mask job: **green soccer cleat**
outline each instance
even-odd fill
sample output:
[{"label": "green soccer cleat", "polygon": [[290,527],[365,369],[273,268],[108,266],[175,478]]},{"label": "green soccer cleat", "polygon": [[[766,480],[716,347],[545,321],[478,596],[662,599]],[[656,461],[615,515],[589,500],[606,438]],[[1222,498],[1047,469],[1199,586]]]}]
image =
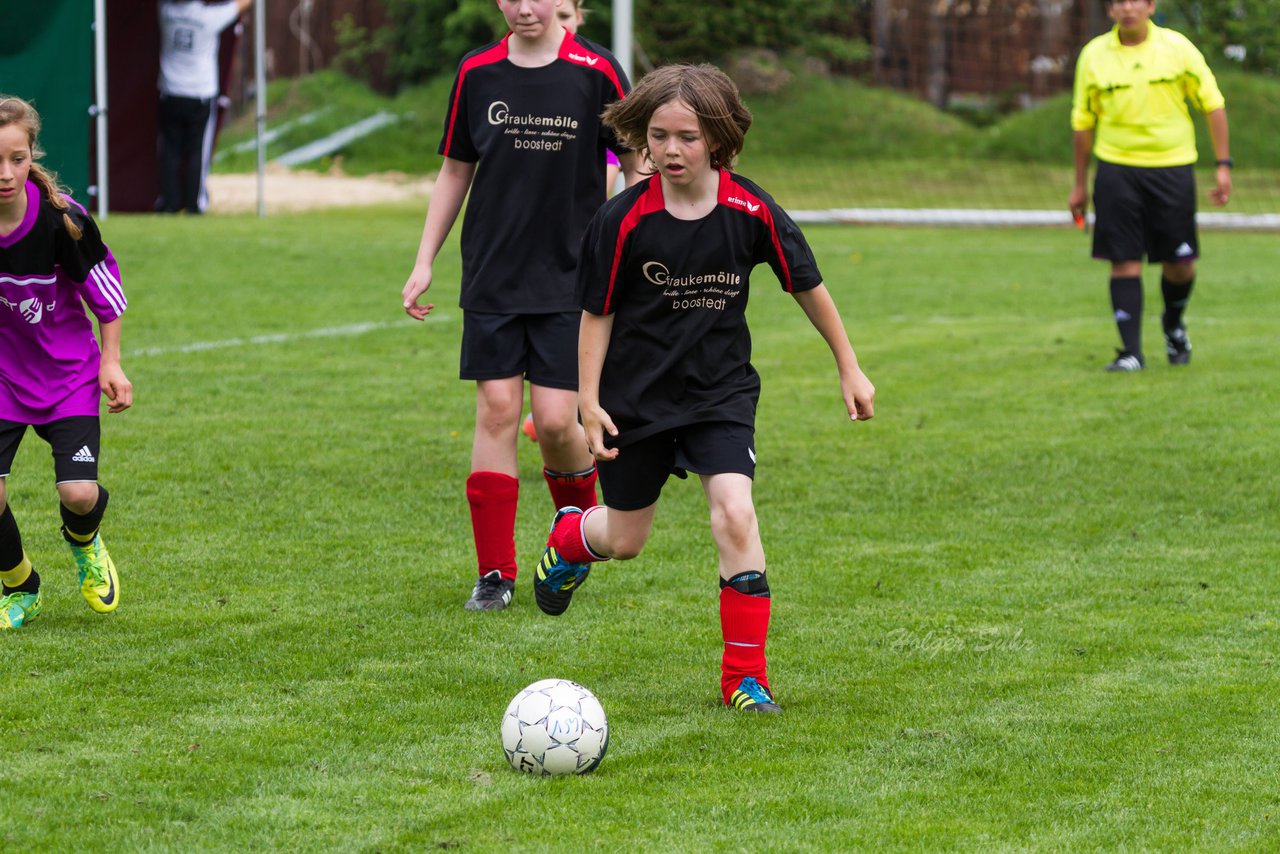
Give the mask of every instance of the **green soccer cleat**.
[{"label": "green soccer cleat", "polygon": [[69,544],[78,569],[82,595],[93,610],[99,613],[109,613],[115,610],[119,603],[119,583],[116,568],[103,542],[100,534],[96,534],[93,540],[88,545]]},{"label": "green soccer cleat", "polygon": [[[574,591],[584,583],[590,571],[590,563],[573,563],[564,559],[549,542],[543,555],[534,572],[534,591],[536,604],[545,613],[552,616],[559,616],[568,608]],[[563,517],[572,514],[580,514],[584,511],[576,507],[564,507],[557,512],[551,527],[552,532]]]},{"label": "green soccer cleat", "polygon": [[781,713],[782,709],[774,700],[769,689],[752,677],[744,677],[736,689],[731,693],[728,704],[737,710],[763,713]]},{"label": "green soccer cleat", "polygon": [[6,594],[0,599],[0,630],[20,628],[38,616],[42,608],[43,600],[41,591],[34,592],[16,591]]}]

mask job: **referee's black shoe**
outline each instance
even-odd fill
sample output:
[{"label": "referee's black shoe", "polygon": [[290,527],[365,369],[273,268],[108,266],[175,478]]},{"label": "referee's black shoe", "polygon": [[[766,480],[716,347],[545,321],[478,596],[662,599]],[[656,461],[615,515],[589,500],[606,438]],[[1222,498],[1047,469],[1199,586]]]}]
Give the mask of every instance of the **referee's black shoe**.
[{"label": "referee's black shoe", "polygon": [[463,607],[470,611],[492,611],[505,609],[512,601],[515,584],[513,580],[503,578],[500,571],[496,569],[480,576],[469,599]]},{"label": "referee's black shoe", "polygon": [[1184,326],[1181,325],[1170,330],[1166,330],[1164,334],[1168,359],[1171,365],[1185,365],[1190,362],[1192,346]]},{"label": "referee's black shoe", "polygon": [[1145,360],[1140,354],[1136,354],[1126,350],[1118,350],[1116,358],[1106,366],[1106,371],[1111,372],[1136,372],[1145,369]]}]

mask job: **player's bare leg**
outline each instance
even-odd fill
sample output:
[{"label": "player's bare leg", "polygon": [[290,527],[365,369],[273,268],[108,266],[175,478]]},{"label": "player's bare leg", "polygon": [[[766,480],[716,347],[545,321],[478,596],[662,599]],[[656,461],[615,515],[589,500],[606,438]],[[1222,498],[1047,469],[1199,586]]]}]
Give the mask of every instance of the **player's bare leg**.
[{"label": "player's bare leg", "polygon": [[478,381],[475,425],[470,474],[467,480],[466,491],[471,514],[479,578],[465,607],[469,610],[503,610],[512,599],[517,571],[514,535],[519,486],[517,440],[523,401],[524,382],[521,376]]},{"label": "player's bare leg", "polygon": [[531,407],[540,450],[544,463],[544,474],[555,509],[571,506],[584,509],[596,505],[595,483],[597,479],[595,462],[587,447],[584,432],[578,420],[578,405],[576,391],[530,384]]},{"label": "player's bare leg", "polygon": [[712,534],[719,553],[720,611],[724,648],[722,660],[722,696],[726,704],[741,710],[770,713],[781,712],[769,686],[765,653],[771,607],[770,593],[765,570],[765,558],[752,498],[752,479],[744,474],[725,473],[701,477],[710,513]]},{"label": "player's bare leg", "polygon": [[582,510],[575,507],[561,508],[554,519],[545,552],[535,571],[535,598],[540,609],[553,617],[562,614],[569,606],[573,593],[585,583],[592,563],[614,558],[626,560],[638,555],[650,533],[656,509],[656,503],[636,511],[624,511],[598,506]]}]

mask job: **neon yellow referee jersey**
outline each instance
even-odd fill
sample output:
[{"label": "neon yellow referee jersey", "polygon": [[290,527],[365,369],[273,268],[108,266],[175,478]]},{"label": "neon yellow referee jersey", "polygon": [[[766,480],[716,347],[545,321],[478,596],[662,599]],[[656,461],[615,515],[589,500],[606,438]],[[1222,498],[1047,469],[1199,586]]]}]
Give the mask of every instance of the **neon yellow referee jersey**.
[{"label": "neon yellow referee jersey", "polygon": [[1138,46],[1122,46],[1117,27],[1089,41],[1082,50],[1077,61],[1071,122],[1073,130],[1095,130],[1094,153],[1098,159],[1118,164],[1148,167],[1174,166],[1195,163],[1197,156],[1194,132],[1187,101],[1206,114],[1224,106],[1225,100],[1212,73],[1199,50],[1181,33],[1149,23],[1148,37]]}]

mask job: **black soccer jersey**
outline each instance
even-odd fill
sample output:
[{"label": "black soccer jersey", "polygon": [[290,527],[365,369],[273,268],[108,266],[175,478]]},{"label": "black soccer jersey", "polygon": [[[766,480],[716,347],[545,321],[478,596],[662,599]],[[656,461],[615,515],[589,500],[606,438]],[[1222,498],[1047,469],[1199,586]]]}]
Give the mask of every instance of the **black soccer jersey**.
[{"label": "black soccer jersey", "polygon": [[761,381],[750,363],[751,343],[745,315],[751,270],[762,262],[770,265],[785,290],[794,293],[814,288],[823,281],[812,253],[799,228],[768,194],[743,177],[721,170],[717,206],[705,217],[695,221],[678,220],[665,210],[660,180],[656,175],[613,198],[597,213],[584,237],[577,293],[581,308],[596,315],[615,314],[600,384],[600,402],[621,432],[615,444],[623,445],[663,430],[695,422],[721,420],[753,425]]},{"label": "black soccer jersey", "polygon": [[606,198],[604,167],[606,147],[618,152],[627,152],[598,118],[607,105],[624,96],[630,89],[625,73],[607,50],[567,32],[557,60],[543,67],[518,67],[508,60],[508,37],[468,54],[461,62],[449,101],[439,153],[456,160],[478,163],[463,221],[461,308],[490,313],[537,314],[576,310],[573,298],[579,241],[591,217]]}]

